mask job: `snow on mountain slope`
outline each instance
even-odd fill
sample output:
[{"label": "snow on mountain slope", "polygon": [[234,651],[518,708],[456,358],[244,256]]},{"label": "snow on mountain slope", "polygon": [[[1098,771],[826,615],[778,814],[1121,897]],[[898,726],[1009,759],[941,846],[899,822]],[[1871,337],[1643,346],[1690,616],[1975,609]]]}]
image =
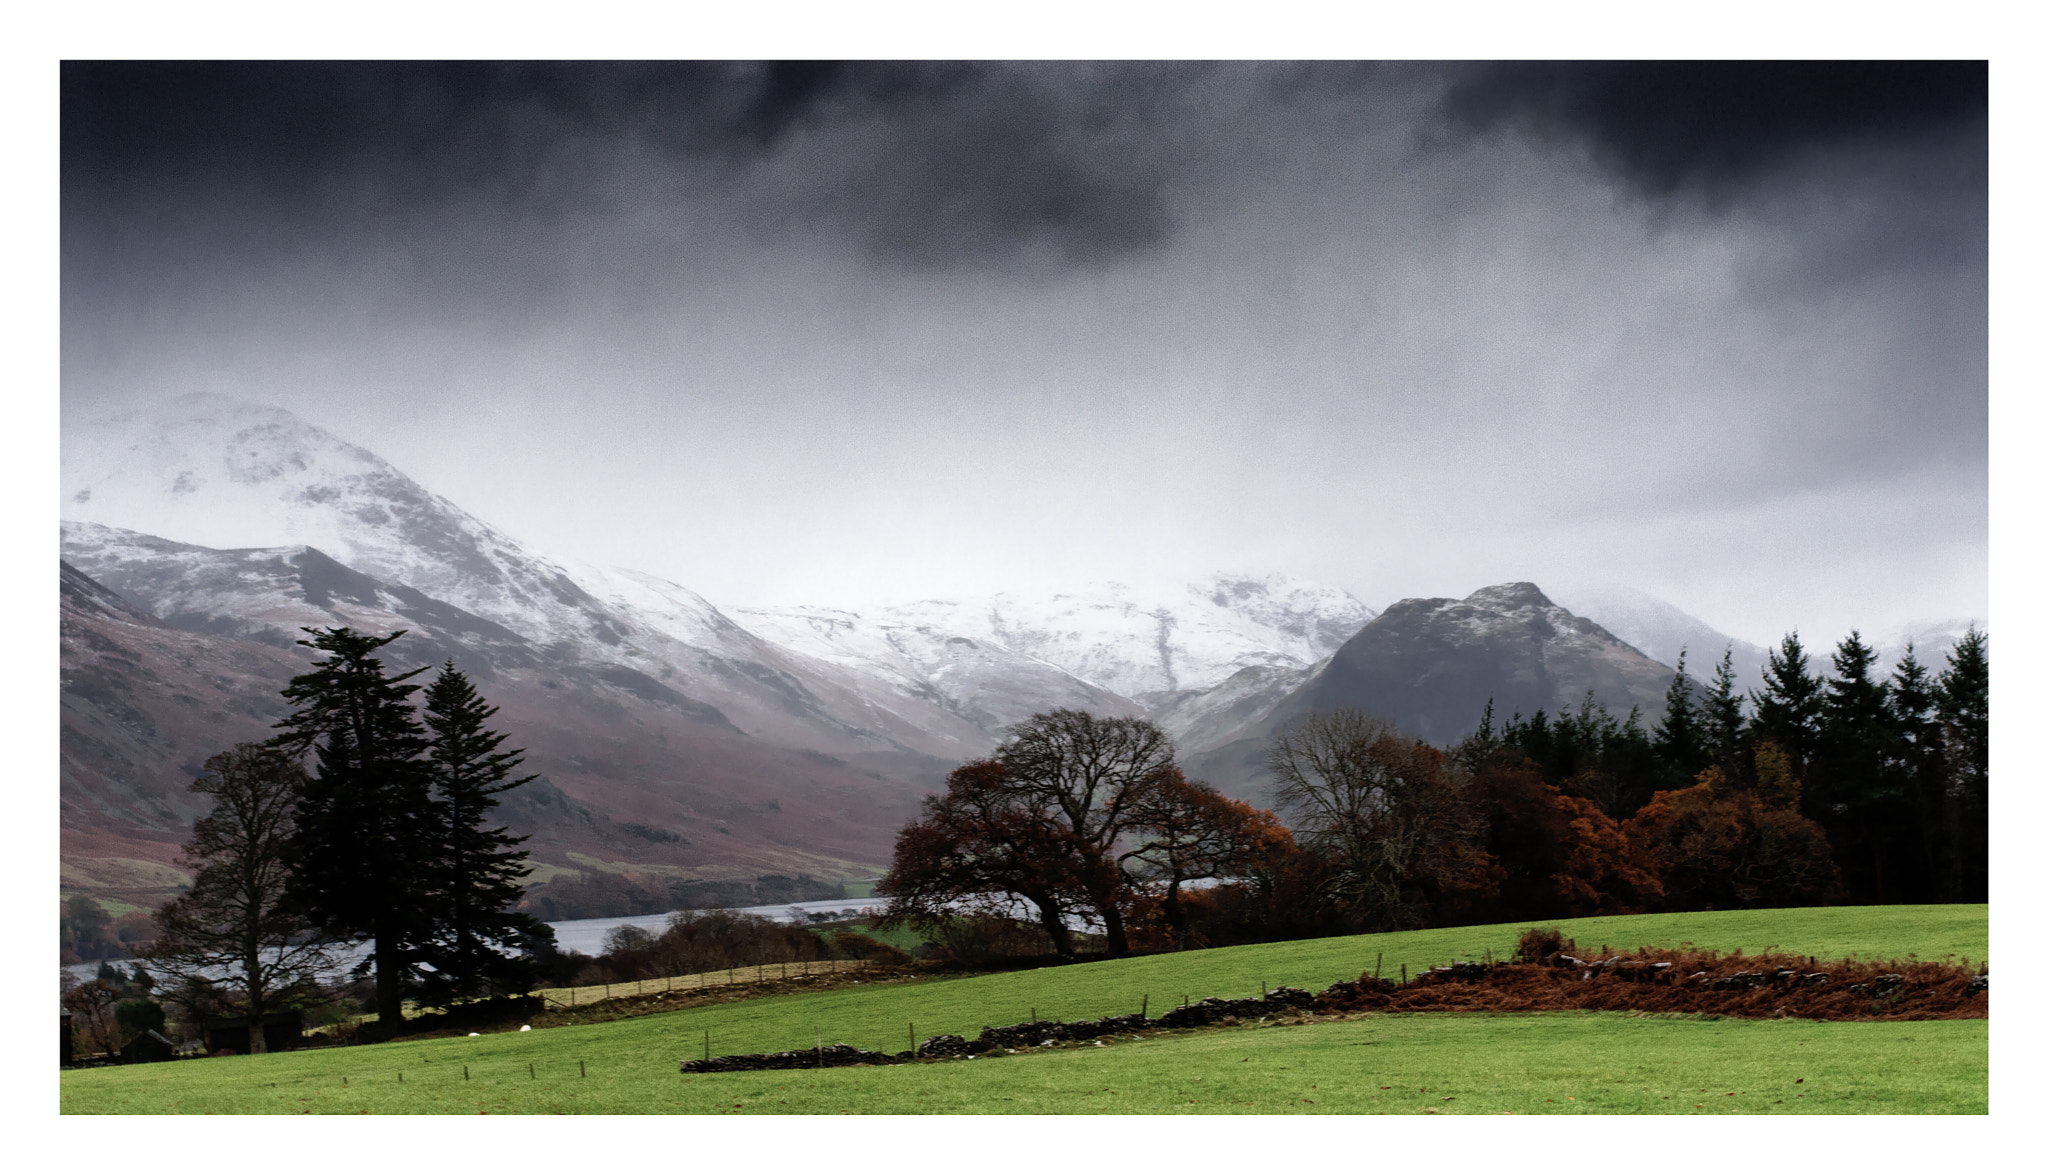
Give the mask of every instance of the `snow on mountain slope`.
[{"label": "snow on mountain slope", "polygon": [[342,564],[390,583],[400,583],[505,625],[537,643],[586,647],[616,645],[614,628],[561,567],[524,550],[516,541],[426,489],[369,451],[347,443],[283,411],[200,392],[152,408],[66,428],[63,438],[62,518],[112,526],[213,549],[313,546]]},{"label": "snow on mountain slope", "polygon": [[937,698],[992,733],[1036,711],[1064,706],[1114,714],[1150,712],[1175,735],[1200,734],[1250,705],[1249,693],[1277,698],[1375,614],[1347,593],[1282,577],[1221,576],[1151,593],[1113,582],[1037,598],[1008,593],[978,600],[921,600],[864,613],[830,608],[734,609],[736,618],[770,640],[895,689]]},{"label": "snow on mountain slope", "polygon": [[[1972,626],[1983,632],[1988,630],[1982,621],[1965,618],[1912,621],[1863,637],[1876,653],[1876,669],[1888,676],[1895,670],[1910,643],[1916,660],[1933,675],[1938,675],[1947,667],[1949,654]],[[1831,672],[1832,645],[1824,649],[1815,649],[1819,672]]]},{"label": "snow on mountain slope", "polygon": [[1274,575],[1262,577],[1221,575],[1162,591],[1142,591],[1120,583],[1104,583],[1037,598],[1004,593],[979,601],[920,601],[886,609],[887,619],[995,644],[1060,668],[1099,687],[1138,700],[1160,692],[1211,688],[1240,670],[1256,666],[1304,668],[1330,654],[1376,614],[1345,592]]},{"label": "snow on mountain slope", "polygon": [[195,394],[155,408],[67,428],[63,440],[63,517],[217,550],[313,548],[343,566],[493,621],[561,662],[620,665],[723,712],[740,730],[786,744],[833,754],[872,753],[955,756],[982,739],[944,709],[912,698],[902,714],[861,695],[841,671],[828,671],[743,629],[688,589],[644,574],[567,566],[529,552],[515,540],[427,490],[377,456],[279,410]]},{"label": "snow on mountain slope", "polygon": [[1681,649],[1686,652],[1688,676],[1708,684],[1725,650],[1731,655],[1731,666],[1739,691],[1759,687],[1767,651],[1762,647],[1721,632],[1670,603],[1638,589],[1613,585],[1577,586],[1553,594],[1562,607],[1590,619],[1655,661],[1675,666]]},{"label": "snow on mountain slope", "polygon": [[1383,715],[1415,736],[1444,745],[1476,727],[1489,698],[1497,715],[1530,714],[1541,707],[1554,714],[1577,705],[1588,691],[1618,716],[1640,706],[1646,726],[1661,716],[1672,669],[1650,659],[1597,624],[1553,603],[1533,583],[1517,582],[1484,587],[1463,599],[1405,599],[1391,606],[1336,653],[1324,668],[1270,713],[1269,720],[1284,720],[1314,710],[1354,707]]},{"label": "snow on mountain slope", "polygon": [[1174,738],[1183,754],[1210,751],[1238,737],[1241,731],[1257,724],[1283,700],[1310,679],[1328,660],[1309,667],[1257,666],[1246,667],[1209,689],[1156,696],[1151,718]]},{"label": "snow on mountain slope", "polygon": [[982,734],[982,751],[1001,737],[1003,729],[1039,711],[1074,707],[1105,715],[1137,715],[1144,709],[1135,702],[1082,680],[1063,669],[1015,651],[987,637],[976,639],[943,627],[890,617],[870,620],[854,612],[824,608],[735,609],[735,615],[765,638],[837,668],[870,694],[922,699],[940,706]]}]

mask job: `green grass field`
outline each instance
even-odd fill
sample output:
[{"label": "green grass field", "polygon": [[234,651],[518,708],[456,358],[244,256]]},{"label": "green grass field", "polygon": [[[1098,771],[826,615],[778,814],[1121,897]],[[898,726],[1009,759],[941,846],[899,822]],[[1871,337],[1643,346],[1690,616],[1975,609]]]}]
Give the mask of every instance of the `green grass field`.
[{"label": "green grass field", "polygon": [[[594,1025],[295,1053],[65,1072],[60,1104],[64,1113],[822,1113],[1509,1112],[1683,1113],[1782,1112],[1984,1113],[1988,1105],[1988,1022],[1824,1023],[1585,1014],[1380,1016],[1310,1025],[1231,1028],[917,1066],[682,1076],[677,1061],[702,1054],[707,1031],[712,1053],[772,1051],[838,1041],[891,1053],[908,1047],[912,1021],[919,1038],[1028,1018],[1076,1019],[1134,1011],[1146,1000],[1155,1014],[1187,997],[1256,995],[1261,987],[1288,984],[1316,990],[1379,964],[1386,973],[1512,949],[1520,924],[1375,935],[1167,955],[963,978],[875,984],[706,1007]],[[1725,950],[1774,948],[1826,957],[1986,959],[1989,946],[1985,906],[1840,908],[1589,919],[1559,924],[1587,950],[1690,943]]]}]

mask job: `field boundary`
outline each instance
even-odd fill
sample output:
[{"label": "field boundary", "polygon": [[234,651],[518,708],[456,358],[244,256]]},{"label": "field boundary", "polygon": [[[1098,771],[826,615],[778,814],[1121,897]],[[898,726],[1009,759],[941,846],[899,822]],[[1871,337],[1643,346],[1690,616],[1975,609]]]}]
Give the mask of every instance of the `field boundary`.
[{"label": "field boundary", "polygon": [[569,1009],[594,1005],[608,1000],[762,982],[767,980],[864,970],[874,966],[869,960],[843,959],[761,964],[713,971],[592,985],[538,989],[527,994],[540,997],[549,1009]]}]

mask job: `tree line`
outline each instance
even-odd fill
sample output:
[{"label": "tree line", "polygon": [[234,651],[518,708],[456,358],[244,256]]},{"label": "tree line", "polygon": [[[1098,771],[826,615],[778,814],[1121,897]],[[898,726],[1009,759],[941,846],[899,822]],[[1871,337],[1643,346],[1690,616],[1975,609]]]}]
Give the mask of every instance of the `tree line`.
[{"label": "tree line", "polygon": [[1382,930],[1621,913],[1848,903],[1987,901],[1988,640],[1973,627],[1936,674],[1908,652],[1888,679],[1876,676],[1872,650],[1853,632],[1832,655],[1832,676],[1817,674],[1795,633],[1773,651],[1760,688],[1738,693],[1727,653],[1706,685],[1686,674],[1681,654],[1662,720],[1646,730],[1636,710],[1618,720],[1589,695],[1575,711],[1497,719],[1489,703],[1474,734],[1447,748],[1408,737],[1384,719],[1348,709],[1311,714],[1277,731],[1266,750],[1277,810],[1257,810],[1181,773],[1170,738],[1151,722],[1056,709],[1020,723],[990,757],[961,765],[897,837],[892,867],[878,885],[895,921],[932,934],[967,923],[1035,923],[1042,947],[1069,959],[1079,953],[1073,923],[1089,925],[1108,954]]},{"label": "tree line", "polygon": [[523,756],[487,725],[496,712],[451,661],[423,686],[414,680],[428,668],[392,673],[377,654],[402,635],[310,628],[301,644],[318,653],[309,672],[293,677],[282,693],[294,706],[268,741],[241,744],[210,758],[191,788],[212,802],[185,846],[184,863],[194,871],[190,888],[154,915],[158,935],[135,953],[157,970],[159,988],[195,1016],[230,1014],[256,1018],[327,999],[325,976],[338,946],[364,944],[370,949],[355,975],[372,980],[381,1035],[396,1031],[407,998],[432,1006],[530,988],[543,956],[553,951],[552,929],[516,909],[527,869],[522,840],[490,820],[501,794],[534,778],[515,775]]}]

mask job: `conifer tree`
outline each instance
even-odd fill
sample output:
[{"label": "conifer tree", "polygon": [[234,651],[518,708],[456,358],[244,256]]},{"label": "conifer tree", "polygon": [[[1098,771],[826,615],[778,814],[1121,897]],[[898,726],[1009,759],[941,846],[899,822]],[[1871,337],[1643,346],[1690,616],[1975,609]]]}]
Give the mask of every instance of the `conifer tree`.
[{"label": "conifer tree", "polygon": [[428,735],[425,764],[432,781],[438,838],[432,872],[435,933],[426,957],[435,972],[423,985],[423,996],[434,1002],[502,991],[524,990],[531,975],[531,956],[543,942],[552,940],[552,931],[536,918],[512,910],[522,894],[527,854],[515,847],[525,840],[489,823],[499,795],[537,777],[513,777],[524,751],[499,749],[507,736],[485,726],[495,713],[451,660],[422,693],[424,722]]},{"label": "conifer tree", "polygon": [[1821,681],[1810,672],[1808,657],[1795,631],[1784,637],[1779,648],[1769,653],[1761,690],[1751,693],[1755,713],[1751,724],[1756,736],[1774,739],[1787,756],[1794,776],[1803,778],[1819,721]]},{"label": "conifer tree", "polygon": [[1940,901],[1940,863],[1950,855],[1942,801],[1945,767],[1940,726],[1934,717],[1934,682],[1909,643],[1891,678],[1887,696],[1887,721],[1892,733],[1894,762],[1888,765],[1903,792],[1909,826],[1900,838],[1912,848],[1913,891],[1907,897],[1917,901]]},{"label": "conifer tree", "polygon": [[1946,762],[1944,800],[1953,851],[1942,889],[1950,901],[1988,902],[1988,743],[1989,681],[1987,636],[1972,626],[1950,653],[1935,690],[1935,710],[1942,732]]},{"label": "conifer tree", "polygon": [[1819,720],[1803,788],[1809,815],[1827,829],[1852,900],[1881,902],[1898,901],[1910,890],[1910,875],[1901,871],[1902,839],[1912,836],[1904,792],[1894,771],[1896,741],[1890,719],[1887,684],[1872,674],[1875,652],[1853,630],[1832,655],[1833,675],[1824,683]]},{"label": "conifer tree", "polygon": [[1708,765],[1701,714],[1693,699],[1694,683],[1685,674],[1685,650],[1681,647],[1672,681],[1666,693],[1666,713],[1655,729],[1655,748],[1673,788],[1682,787]]},{"label": "conifer tree", "polygon": [[1743,751],[1743,727],[1742,696],[1735,688],[1730,644],[1716,667],[1712,684],[1707,690],[1701,713],[1702,738],[1708,759],[1722,771],[1724,779],[1737,783],[1750,777]]},{"label": "conifer tree", "polygon": [[295,677],[282,693],[298,707],[276,726],[282,731],[271,743],[293,754],[315,756],[295,804],[292,901],[309,920],[335,938],[371,941],[380,1032],[390,1034],[402,1022],[402,1001],[431,935],[431,862],[438,822],[422,757],[427,742],[408,699],[419,688],[408,681],[424,669],[391,675],[374,654],[404,633],[378,637],[345,628],[304,630],[313,638],[298,643],[326,654],[309,672]]}]

